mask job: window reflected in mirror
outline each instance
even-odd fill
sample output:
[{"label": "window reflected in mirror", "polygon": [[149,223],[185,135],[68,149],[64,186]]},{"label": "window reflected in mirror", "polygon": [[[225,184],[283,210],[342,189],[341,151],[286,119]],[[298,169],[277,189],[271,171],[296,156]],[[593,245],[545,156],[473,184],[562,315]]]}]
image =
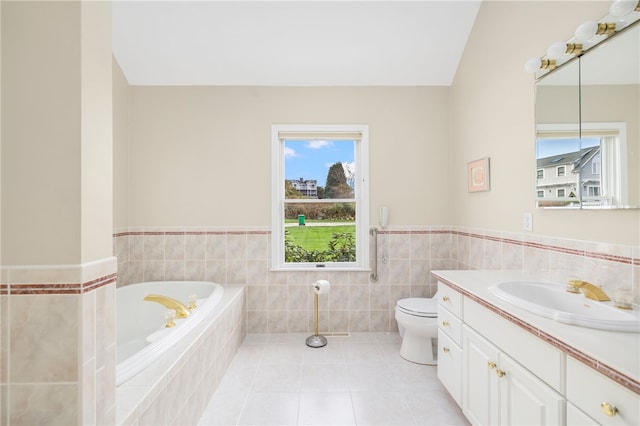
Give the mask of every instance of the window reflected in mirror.
[{"label": "window reflected in mirror", "polygon": [[622,208],[628,205],[629,201],[627,197],[628,191],[626,164],[626,127],[624,123],[582,123],[582,129],[578,132],[573,124],[539,125],[536,140],[536,198],[538,207],[553,208]]}]

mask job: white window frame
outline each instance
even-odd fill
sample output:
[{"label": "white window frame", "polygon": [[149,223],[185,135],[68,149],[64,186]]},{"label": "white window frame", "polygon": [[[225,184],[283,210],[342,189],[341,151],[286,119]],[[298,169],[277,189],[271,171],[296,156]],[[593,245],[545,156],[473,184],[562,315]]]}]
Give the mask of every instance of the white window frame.
[{"label": "white window frame", "polygon": [[[368,125],[272,125],[272,221],[271,244],[272,270],[329,270],[333,271],[338,270],[369,270],[369,187],[368,164],[369,160],[368,149],[369,140],[368,131]],[[351,134],[358,133],[362,136],[355,143],[356,179],[354,183],[354,199],[335,201],[356,202],[356,262],[292,263],[286,263],[284,257],[284,206],[285,200],[284,139],[280,139],[283,133],[291,134],[295,133],[316,135],[320,138],[323,133],[328,135],[337,134]]]}]

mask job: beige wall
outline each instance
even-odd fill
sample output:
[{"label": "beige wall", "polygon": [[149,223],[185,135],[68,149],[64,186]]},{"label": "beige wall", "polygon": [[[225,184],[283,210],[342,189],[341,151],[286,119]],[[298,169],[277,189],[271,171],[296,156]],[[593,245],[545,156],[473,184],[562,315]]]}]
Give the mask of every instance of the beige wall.
[{"label": "beige wall", "polygon": [[3,108],[2,162],[2,228],[3,264],[33,264],[78,263],[80,259],[80,135],[81,123],[80,101],[80,19],[80,4],[75,2],[3,2],[3,38],[11,37],[15,42],[3,44],[2,100]]},{"label": "beige wall", "polygon": [[[534,104],[533,77],[524,71],[524,63],[530,57],[543,55],[549,45],[557,40],[569,40],[579,23],[605,16],[611,2],[520,2],[484,1],[481,7],[452,87],[451,101],[452,111],[452,189],[453,199],[450,222],[456,225],[510,231],[521,231],[523,212],[532,212],[534,233],[538,234],[594,241],[615,242],[638,245],[640,237],[640,211],[567,211],[535,209]],[[491,191],[483,193],[467,193],[465,163],[486,156],[491,157]]]},{"label": "beige wall", "polygon": [[113,92],[113,173],[113,225],[116,229],[128,226],[128,186],[129,176],[128,133],[129,95],[130,91],[128,83],[121,70],[115,58],[112,58],[113,76],[112,88]]},{"label": "beige wall", "polygon": [[[564,211],[540,210],[535,208],[534,92],[533,77],[525,72],[522,65],[531,56],[542,55],[553,41],[569,39],[579,23],[605,15],[610,2],[505,2],[488,0],[483,3],[452,87],[361,87],[335,88],[235,87],[130,87],[129,102],[121,101],[129,110],[129,129],[115,138],[129,137],[129,154],[116,159],[115,228],[129,226],[267,226],[270,222],[270,125],[288,123],[362,123],[370,125],[371,222],[376,224],[378,207],[386,204],[390,209],[390,225],[454,225],[521,233],[523,213],[533,212],[533,234],[585,240],[637,245],[640,238],[640,211]],[[482,193],[466,192],[466,162],[484,157],[491,157],[491,191]],[[122,173],[129,173],[129,179],[121,180]]]},{"label": "beige wall", "polygon": [[271,167],[271,124],[368,124],[370,132],[370,185],[372,221],[377,224],[379,206],[388,205],[391,225],[441,224],[448,222],[449,210],[448,155],[449,89],[442,87],[359,87],[337,88],[235,87],[131,87],[130,122],[131,127],[129,197],[129,226],[266,226],[270,225]]},{"label": "beige wall", "polygon": [[99,1],[97,2],[83,2],[81,9],[81,38],[80,57],[81,77],[80,82],[81,126],[80,135],[81,139],[80,156],[81,172],[80,210],[81,220],[80,228],[81,236],[81,262],[92,261],[112,256],[112,241],[109,235],[113,228],[113,220],[112,127],[112,103],[111,2]]}]

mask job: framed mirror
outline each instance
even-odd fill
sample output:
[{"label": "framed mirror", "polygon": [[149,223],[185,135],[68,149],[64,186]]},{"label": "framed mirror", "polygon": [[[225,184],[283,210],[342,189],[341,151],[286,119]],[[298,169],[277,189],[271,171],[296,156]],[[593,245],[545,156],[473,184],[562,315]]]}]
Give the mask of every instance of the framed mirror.
[{"label": "framed mirror", "polygon": [[617,209],[638,208],[640,203],[640,26],[637,22],[536,81],[536,198],[538,207],[548,208]]}]

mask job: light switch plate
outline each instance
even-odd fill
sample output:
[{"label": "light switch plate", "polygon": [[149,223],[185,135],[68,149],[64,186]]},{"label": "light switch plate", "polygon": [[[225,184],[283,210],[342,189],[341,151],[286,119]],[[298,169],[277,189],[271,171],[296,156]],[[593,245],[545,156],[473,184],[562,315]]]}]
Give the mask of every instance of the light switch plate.
[{"label": "light switch plate", "polygon": [[525,212],[523,215],[523,229],[527,231],[532,231],[533,227],[533,223],[532,214],[531,212]]}]

